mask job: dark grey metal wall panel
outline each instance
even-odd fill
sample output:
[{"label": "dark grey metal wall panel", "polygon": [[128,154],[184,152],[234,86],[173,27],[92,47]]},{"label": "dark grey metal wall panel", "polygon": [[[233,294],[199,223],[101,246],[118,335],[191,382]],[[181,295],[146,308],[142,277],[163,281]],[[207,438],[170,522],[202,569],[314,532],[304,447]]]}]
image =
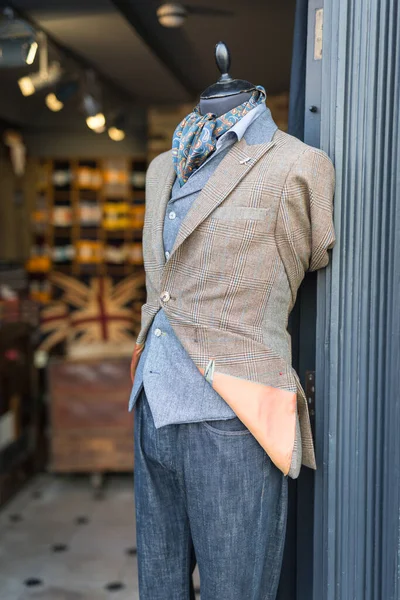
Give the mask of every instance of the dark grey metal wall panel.
[{"label": "dark grey metal wall panel", "polygon": [[400,325],[400,14],[397,0],[325,0],[322,75],[321,147],[333,158],[336,168],[335,221],[337,240],[329,267],[318,274],[316,385],[316,439],[318,468],[316,475],[314,546],[314,600],[399,600],[400,592]]},{"label": "dark grey metal wall panel", "polygon": [[314,60],[315,28],[316,13],[323,7],[323,0],[308,0],[307,44],[307,55],[306,78],[304,128],[304,141],[308,144],[316,147],[320,146],[321,96],[322,66],[322,60]]}]

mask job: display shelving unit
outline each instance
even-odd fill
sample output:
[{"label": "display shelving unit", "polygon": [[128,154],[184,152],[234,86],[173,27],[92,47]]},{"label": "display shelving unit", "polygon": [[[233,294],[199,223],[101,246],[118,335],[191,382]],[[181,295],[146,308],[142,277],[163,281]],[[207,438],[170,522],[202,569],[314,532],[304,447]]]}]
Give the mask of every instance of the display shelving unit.
[{"label": "display shelving unit", "polygon": [[117,281],[144,268],[141,247],[145,200],[144,195],[146,162],[145,157],[105,159],[40,160],[37,164],[36,204],[32,216],[32,240],[31,255],[27,263],[30,280],[31,297],[41,303],[46,304],[54,299],[54,289],[49,280],[49,274],[53,271],[58,271],[79,279],[86,279],[96,276],[108,276]]}]

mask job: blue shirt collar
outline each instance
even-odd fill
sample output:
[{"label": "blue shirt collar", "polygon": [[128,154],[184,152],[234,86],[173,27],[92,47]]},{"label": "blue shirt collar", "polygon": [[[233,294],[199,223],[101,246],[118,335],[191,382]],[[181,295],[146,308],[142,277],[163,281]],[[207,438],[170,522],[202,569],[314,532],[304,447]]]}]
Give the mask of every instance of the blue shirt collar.
[{"label": "blue shirt collar", "polygon": [[243,117],[233,126],[226,132],[218,138],[216,145],[216,149],[223,145],[225,138],[235,134],[237,141],[240,141],[244,135],[247,129],[254,120],[258,118],[261,114],[265,112],[267,108],[265,102],[263,102],[257,106],[250,111]]}]

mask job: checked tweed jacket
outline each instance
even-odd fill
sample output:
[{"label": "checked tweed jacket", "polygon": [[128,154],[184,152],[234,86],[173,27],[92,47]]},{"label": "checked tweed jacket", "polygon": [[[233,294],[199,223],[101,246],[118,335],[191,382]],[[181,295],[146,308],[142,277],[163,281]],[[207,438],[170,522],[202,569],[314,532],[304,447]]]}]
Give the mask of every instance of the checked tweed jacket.
[{"label": "checked tweed jacket", "polygon": [[143,232],[143,252],[146,275],[147,298],[142,307],[142,321],[131,363],[132,379],[152,321],[159,308],[163,308],[176,335],[196,366],[252,433],[277,467],[287,476],[296,444],[296,424],[301,426],[302,464],[316,470],[315,456],[306,397],[292,363],[290,334],[287,329],[288,319],[305,273],[325,267],[329,261],[328,250],[334,247],[333,204],[335,173],[332,161],[325,152],[310,146],[278,128],[270,142],[248,146],[244,138],[234,144],[207,182],[182,222],[168,261],[165,261],[162,235],[165,210],[175,178],[171,151],[165,152],[151,161],[146,175],[146,208]]}]

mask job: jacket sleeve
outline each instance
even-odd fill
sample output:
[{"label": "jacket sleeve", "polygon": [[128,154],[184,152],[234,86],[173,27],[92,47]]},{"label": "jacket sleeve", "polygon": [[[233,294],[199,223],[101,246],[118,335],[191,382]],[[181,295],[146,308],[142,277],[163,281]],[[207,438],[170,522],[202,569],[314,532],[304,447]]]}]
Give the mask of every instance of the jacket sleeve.
[{"label": "jacket sleeve", "polygon": [[308,205],[311,227],[311,238],[310,261],[308,270],[313,271],[325,267],[329,261],[329,257],[328,250],[334,247],[336,240],[333,219],[333,202],[335,186],[335,170],[332,162],[328,155],[323,151],[312,148],[306,152],[309,156],[305,168],[305,182],[307,193]]},{"label": "jacket sleeve", "polygon": [[282,194],[279,210],[277,225],[277,233],[281,247],[281,255],[284,261],[291,283],[295,287],[301,280],[305,271],[314,271],[326,266],[329,261],[328,250],[334,247],[336,240],[333,219],[333,202],[335,183],[335,171],[332,161],[324,151],[308,146],[295,161],[288,175]]}]

